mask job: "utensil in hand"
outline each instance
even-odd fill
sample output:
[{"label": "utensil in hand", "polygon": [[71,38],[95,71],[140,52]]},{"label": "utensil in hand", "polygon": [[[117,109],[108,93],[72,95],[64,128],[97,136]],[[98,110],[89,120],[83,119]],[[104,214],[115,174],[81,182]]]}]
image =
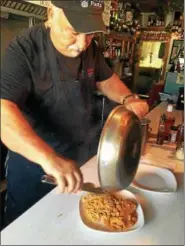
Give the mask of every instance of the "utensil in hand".
[{"label": "utensil in hand", "polygon": [[[99,194],[104,194],[104,191],[99,187],[93,187],[95,186],[91,183],[84,183],[82,189],[83,191]],[[57,184],[54,178],[48,175],[43,175],[41,179],[41,182],[44,183],[50,184],[52,185],[57,186]]]}]

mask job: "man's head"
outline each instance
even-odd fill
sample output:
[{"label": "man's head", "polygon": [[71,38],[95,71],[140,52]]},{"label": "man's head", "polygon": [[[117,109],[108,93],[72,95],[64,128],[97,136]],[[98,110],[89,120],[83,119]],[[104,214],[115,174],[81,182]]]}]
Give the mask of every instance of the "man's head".
[{"label": "man's head", "polygon": [[50,28],[50,33],[53,44],[58,51],[63,54],[70,57],[76,57],[89,46],[93,37],[96,32],[105,32],[105,26],[102,19],[103,5],[103,1],[97,1],[79,0],[73,1],[74,0],[63,1],[58,1],[51,1],[51,3],[48,7],[48,25]]}]

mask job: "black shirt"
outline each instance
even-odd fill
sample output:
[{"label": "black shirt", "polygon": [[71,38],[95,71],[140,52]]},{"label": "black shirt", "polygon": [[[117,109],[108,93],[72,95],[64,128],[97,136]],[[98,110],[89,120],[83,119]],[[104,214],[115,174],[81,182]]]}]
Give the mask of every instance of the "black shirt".
[{"label": "black shirt", "polygon": [[[9,45],[5,54],[1,68],[1,98],[9,100],[17,104],[25,115],[35,130],[41,133],[51,132],[63,139],[64,142],[67,142],[78,139],[82,139],[85,135],[84,131],[85,117],[90,114],[91,109],[87,107],[88,102],[88,95],[92,94],[95,89],[96,81],[101,82],[111,77],[113,73],[107,65],[97,45],[93,41],[87,50],[81,56],[74,58],[65,57],[55,49],[50,39],[49,30],[45,28],[44,24],[40,24],[24,31],[23,35],[13,39]],[[83,97],[83,94],[86,98],[86,101]]]}]

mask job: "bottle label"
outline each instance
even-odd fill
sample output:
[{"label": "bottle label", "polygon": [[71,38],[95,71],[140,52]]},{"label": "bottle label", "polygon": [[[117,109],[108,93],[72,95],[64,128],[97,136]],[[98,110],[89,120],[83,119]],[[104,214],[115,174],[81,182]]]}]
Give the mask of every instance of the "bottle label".
[{"label": "bottle label", "polygon": [[126,14],[126,22],[131,22],[133,19],[133,15],[132,11],[127,11]]},{"label": "bottle label", "polygon": [[171,105],[168,105],[167,110],[167,112],[173,112],[173,105],[169,104]]},{"label": "bottle label", "polygon": [[176,141],[177,134],[176,133],[172,133],[171,136],[171,143],[175,143]]}]

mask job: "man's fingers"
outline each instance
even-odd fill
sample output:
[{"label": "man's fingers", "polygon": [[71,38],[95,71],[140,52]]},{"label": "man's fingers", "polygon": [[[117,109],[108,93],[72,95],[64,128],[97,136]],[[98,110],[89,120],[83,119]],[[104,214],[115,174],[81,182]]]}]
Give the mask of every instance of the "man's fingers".
[{"label": "man's fingers", "polygon": [[80,190],[81,188],[82,190],[83,182],[83,177],[81,173],[82,172],[74,171],[74,175],[76,179],[76,184],[74,192],[76,192]]},{"label": "man's fingers", "polygon": [[60,192],[64,193],[65,191],[66,185],[67,187],[67,182],[65,178],[66,177],[61,176],[57,176],[59,177],[56,177],[57,182]]},{"label": "man's fingers", "polygon": [[72,174],[74,173],[69,173],[71,174],[67,174],[65,177],[67,181],[67,192],[70,193],[74,192],[76,184],[76,179],[74,175]]}]

